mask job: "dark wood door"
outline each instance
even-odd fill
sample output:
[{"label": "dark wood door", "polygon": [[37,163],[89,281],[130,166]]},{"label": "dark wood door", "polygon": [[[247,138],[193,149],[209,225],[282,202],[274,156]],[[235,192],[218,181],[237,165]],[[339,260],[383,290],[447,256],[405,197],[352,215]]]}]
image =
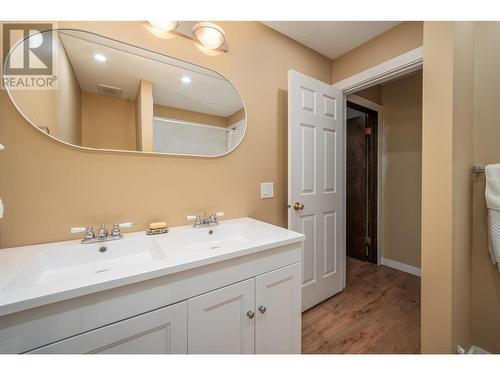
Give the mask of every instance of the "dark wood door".
[{"label": "dark wood door", "polygon": [[377,145],[376,141],[377,123],[377,113],[348,102],[348,107],[358,110],[357,116],[347,119],[347,142],[346,199],[346,246],[347,256],[366,261],[377,263],[376,229],[377,225]]}]

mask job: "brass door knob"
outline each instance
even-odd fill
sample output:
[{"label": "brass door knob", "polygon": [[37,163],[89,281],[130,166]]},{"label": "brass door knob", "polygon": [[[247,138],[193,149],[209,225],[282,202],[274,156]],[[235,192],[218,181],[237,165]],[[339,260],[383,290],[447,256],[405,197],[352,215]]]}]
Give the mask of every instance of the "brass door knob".
[{"label": "brass door knob", "polygon": [[298,203],[300,202],[295,202],[293,206],[294,209],[298,211],[299,210],[303,210],[304,208],[304,204]]}]

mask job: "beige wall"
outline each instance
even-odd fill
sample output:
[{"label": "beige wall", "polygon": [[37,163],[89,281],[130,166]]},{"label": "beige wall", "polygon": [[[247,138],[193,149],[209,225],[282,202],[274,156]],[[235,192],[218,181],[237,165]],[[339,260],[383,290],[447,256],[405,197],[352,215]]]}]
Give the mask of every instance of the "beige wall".
[{"label": "beige wall", "polygon": [[[81,28],[164,53],[217,70],[236,86],[244,99],[248,113],[248,126],[246,135],[239,147],[228,155],[216,158],[176,157],[161,155],[132,154],[82,150],[63,145],[34,130],[14,108],[3,91],[0,92],[0,139],[7,149],[0,154],[0,169],[5,177],[0,180],[0,194],[6,206],[5,216],[0,222],[1,247],[76,238],[81,236],[68,234],[68,227],[92,224],[133,221],[135,230],[143,230],[149,222],[165,219],[169,225],[186,224],[184,215],[208,211],[224,210],[227,218],[248,216],[286,227],[287,151],[287,71],[292,68],[325,82],[330,82],[332,61],[257,22],[220,22],[230,41],[230,52],[211,56],[206,55],[190,40],[180,37],[167,40],[153,37],[140,22],[95,23],[87,22],[60,22],[59,27]],[[275,198],[260,200],[260,182],[271,181],[275,183]],[[211,181],[201,188],[200,183]]]},{"label": "beige wall", "polygon": [[[493,265],[488,255],[488,242],[486,222],[487,211],[484,197],[485,187],[485,176],[481,175],[474,178],[473,183],[473,242],[472,265],[472,340],[474,344],[495,353],[500,353],[500,274]],[[475,71],[474,94],[474,164],[480,164],[485,165],[500,162],[500,127],[498,119],[498,90],[500,86],[500,22],[478,22],[476,28]]]},{"label": "beige wall", "polygon": [[472,103],[471,96],[473,71],[472,67],[474,24],[462,22],[425,22],[424,27],[423,108],[422,168],[422,345],[423,353],[452,353],[458,343],[466,348],[471,344],[470,285],[471,215],[471,177],[470,168],[472,161]]},{"label": "beige wall", "polygon": [[136,150],[147,152],[153,152],[153,96],[152,92],[153,87],[151,81],[141,80],[139,86],[135,102],[135,118],[136,140]]},{"label": "beige wall", "polygon": [[82,146],[86,147],[97,148],[121,150],[136,150],[135,117],[135,102],[124,98],[101,94],[96,93],[82,92]]},{"label": "beige wall", "polygon": [[81,106],[80,87],[72,68],[63,46],[59,39],[55,37],[57,56],[57,63],[55,66],[57,70],[57,89],[43,90],[13,90],[12,95],[17,105],[23,112],[36,126],[48,128],[51,135],[66,142],[73,144],[80,144],[81,140]]},{"label": "beige wall", "polygon": [[453,217],[452,280],[452,351],[456,350],[457,344],[467,348],[472,344],[471,339],[471,272],[472,230],[472,179],[471,168],[473,157],[473,95],[475,26],[473,22],[456,22],[454,36],[454,61],[453,78],[454,82],[453,93],[454,97],[453,120],[454,124],[453,141]]},{"label": "beige wall", "polygon": [[381,103],[383,107],[383,125],[380,130],[382,137],[381,143],[383,162],[383,207],[382,211],[383,217],[382,223],[383,233],[382,239],[383,257],[416,267],[420,268],[421,240],[421,176],[422,140],[422,73],[420,72],[381,86]]},{"label": "beige wall", "polygon": [[[59,133],[57,137],[71,144],[81,144],[81,91],[80,86],[68,57],[59,39],[57,37],[59,55],[58,56],[58,88],[57,93],[58,113]],[[40,103],[35,102],[37,106]]]},{"label": "beige wall", "polygon": [[336,82],[374,66],[423,45],[423,22],[404,22],[395,27],[337,58],[333,61],[332,68],[332,82]]},{"label": "beige wall", "polygon": [[375,85],[362,90],[355,93],[357,95],[373,102],[379,104],[381,104],[381,86],[379,85]]},{"label": "beige wall", "polygon": [[[58,96],[56,90],[38,90],[36,94],[30,90],[11,90],[11,94],[16,104],[22,111],[22,112],[32,123],[41,128],[45,127],[49,129],[49,133],[55,137],[59,137],[59,117],[57,100]],[[3,94],[7,95],[3,89],[2,91]]]}]

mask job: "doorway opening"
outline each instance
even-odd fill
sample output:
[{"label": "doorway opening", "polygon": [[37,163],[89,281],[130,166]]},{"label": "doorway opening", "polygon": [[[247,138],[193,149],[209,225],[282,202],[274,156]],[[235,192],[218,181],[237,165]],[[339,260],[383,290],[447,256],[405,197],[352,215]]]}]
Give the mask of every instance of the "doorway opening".
[{"label": "doorway opening", "polygon": [[340,293],[311,308],[303,314],[303,353],[420,353],[420,259],[422,92],[422,71],[418,70],[355,92],[346,96],[345,145],[346,263],[345,289]]},{"label": "doorway opening", "polygon": [[378,139],[378,112],[348,100],[346,114],[346,164],[349,168],[346,168],[346,256],[377,264],[378,260],[377,253],[377,212],[378,208],[377,199]]}]

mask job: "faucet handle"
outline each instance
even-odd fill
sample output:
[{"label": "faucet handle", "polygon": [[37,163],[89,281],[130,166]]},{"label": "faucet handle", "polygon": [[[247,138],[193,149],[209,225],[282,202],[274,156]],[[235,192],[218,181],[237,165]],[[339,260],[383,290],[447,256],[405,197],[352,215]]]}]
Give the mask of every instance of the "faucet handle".
[{"label": "faucet handle", "polygon": [[94,238],[95,236],[95,234],[92,226],[87,226],[85,229],[85,239],[89,240]]},{"label": "faucet handle", "polygon": [[105,224],[101,224],[100,228],[99,228],[97,236],[100,240],[104,239],[108,236],[108,232],[105,227]]},{"label": "faucet handle", "polygon": [[132,223],[130,222],[126,222],[128,223],[114,224],[113,225],[111,235],[116,237],[121,235],[121,233],[120,229],[123,228],[130,228],[132,227]]},{"label": "faucet handle", "polygon": [[86,228],[84,227],[71,227],[69,231],[74,234],[77,233],[82,233],[86,231]]},{"label": "faucet handle", "polygon": [[193,227],[196,227],[201,225],[202,223],[202,218],[198,215],[189,215],[185,218],[189,221],[193,221],[194,219]]},{"label": "faucet handle", "polygon": [[133,224],[132,222],[125,222],[127,223],[114,224],[116,225],[120,228],[130,228],[134,225]]}]

